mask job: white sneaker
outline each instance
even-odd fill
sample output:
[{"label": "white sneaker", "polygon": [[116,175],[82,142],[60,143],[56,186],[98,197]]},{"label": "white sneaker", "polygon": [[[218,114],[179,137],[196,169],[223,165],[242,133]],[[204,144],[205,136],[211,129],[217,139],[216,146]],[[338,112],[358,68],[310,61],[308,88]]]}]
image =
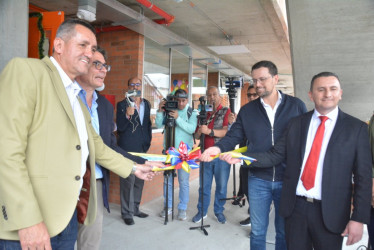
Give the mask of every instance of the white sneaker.
[{"label": "white sneaker", "polygon": [[[160,212],[159,216],[163,218],[165,218],[165,208]],[[168,215],[172,214],[172,208],[168,208]]]},{"label": "white sneaker", "polygon": [[179,209],[178,212],[178,217],[177,215],[178,220],[179,220],[183,221],[187,219],[186,210],[183,210]]}]

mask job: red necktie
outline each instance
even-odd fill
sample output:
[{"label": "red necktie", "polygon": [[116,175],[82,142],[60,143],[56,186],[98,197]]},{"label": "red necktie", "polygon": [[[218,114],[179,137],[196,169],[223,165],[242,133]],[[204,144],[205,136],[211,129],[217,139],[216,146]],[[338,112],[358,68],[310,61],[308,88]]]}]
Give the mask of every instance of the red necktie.
[{"label": "red necktie", "polygon": [[329,118],[326,116],[319,116],[321,122],[319,126],[315,135],[313,143],[307,160],[304,169],[301,179],[306,190],[309,190],[314,187],[315,177],[321,149],[324,134],[325,128],[325,121]]}]

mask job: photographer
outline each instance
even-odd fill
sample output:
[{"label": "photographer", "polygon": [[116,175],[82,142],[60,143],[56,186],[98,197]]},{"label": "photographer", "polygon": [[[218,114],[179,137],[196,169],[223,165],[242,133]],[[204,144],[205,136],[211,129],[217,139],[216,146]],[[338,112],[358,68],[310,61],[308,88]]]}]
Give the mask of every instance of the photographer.
[{"label": "photographer", "polygon": [[[176,110],[167,110],[165,113],[165,108],[166,100],[161,101],[156,117],[156,127],[161,128],[165,123],[166,113],[170,116],[175,119],[175,139],[174,144],[175,148],[178,148],[181,140],[191,148],[193,147],[193,134],[197,126],[197,112],[192,110],[188,104],[188,97],[187,92],[179,88],[175,93],[174,98],[178,102],[178,106]],[[182,169],[178,169],[177,172],[178,180],[180,189],[179,193],[178,216],[177,215],[178,220],[186,220],[187,218],[186,212],[189,199],[189,174]],[[168,183],[168,214],[171,214],[172,210],[172,194],[171,190],[172,180],[172,175],[170,175]],[[160,214],[161,217],[165,217],[165,208]],[[164,183],[164,197],[166,193],[166,183]]]},{"label": "photographer", "polygon": [[[230,173],[230,166],[226,162],[217,158],[212,161],[205,164],[205,168],[204,172],[200,171],[200,179],[204,179],[204,185],[199,187],[198,212],[191,220],[195,223],[199,223],[202,218],[206,218],[210,200],[213,177],[215,178],[216,188],[214,202],[214,212],[218,222],[224,224],[226,223],[226,219],[223,213],[226,200],[225,200],[227,193],[227,184]],[[228,117],[231,112],[229,108],[225,107],[221,104],[222,100],[218,88],[214,86],[210,86],[207,90],[208,103],[213,104],[213,111],[207,113],[207,125],[201,125],[194,137],[200,139],[201,134],[205,134],[204,148],[209,148],[219,141],[225,135],[228,130]],[[203,192],[203,202],[201,202],[201,196]]]}]

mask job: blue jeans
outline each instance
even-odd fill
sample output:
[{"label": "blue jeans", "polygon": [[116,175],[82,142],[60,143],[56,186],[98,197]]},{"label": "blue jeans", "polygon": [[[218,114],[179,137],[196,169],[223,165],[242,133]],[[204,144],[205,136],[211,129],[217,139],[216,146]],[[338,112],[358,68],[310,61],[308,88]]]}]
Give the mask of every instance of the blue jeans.
[{"label": "blue jeans", "polygon": [[[177,169],[177,174],[179,185],[180,190],[179,191],[179,200],[178,209],[183,210],[187,210],[187,205],[189,201],[189,176],[191,175],[182,169]],[[168,186],[169,186],[168,191],[168,207],[171,208],[172,206],[172,175],[169,175]],[[164,199],[166,196],[166,182],[164,182]],[[165,204],[165,199],[164,201],[164,206]]]},{"label": "blue jeans", "polygon": [[248,186],[250,209],[251,222],[250,245],[250,249],[257,250],[266,250],[266,237],[269,220],[270,205],[274,200],[275,212],[276,245],[275,250],[286,250],[285,231],[284,218],[279,215],[279,207],[282,188],[282,182],[275,182],[263,180],[250,175],[248,176]]},{"label": "blue jeans", "polygon": [[202,171],[200,168],[200,177],[199,198],[197,207],[200,214],[202,209],[201,198],[201,187],[203,190],[203,215],[207,214],[207,211],[210,203],[212,182],[214,176],[216,184],[215,196],[214,203],[214,213],[217,214],[223,213],[226,200],[220,200],[226,198],[227,192],[227,185],[230,173],[230,165],[224,161],[222,161],[217,158],[210,162],[204,162],[204,186],[202,187]]},{"label": "blue jeans", "polygon": [[[74,246],[77,239],[78,229],[77,212],[75,211],[69,223],[65,229],[59,234],[51,238],[50,237],[51,245],[53,250],[74,250]],[[20,241],[8,240],[1,240],[0,238],[0,249],[3,250],[3,249],[10,250],[20,250],[22,249],[20,243]]]}]

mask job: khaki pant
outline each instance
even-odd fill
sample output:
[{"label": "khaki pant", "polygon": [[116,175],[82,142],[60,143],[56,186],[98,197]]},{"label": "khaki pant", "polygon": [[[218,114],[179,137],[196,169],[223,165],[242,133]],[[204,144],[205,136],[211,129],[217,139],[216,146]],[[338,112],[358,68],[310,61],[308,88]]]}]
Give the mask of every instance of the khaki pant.
[{"label": "khaki pant", "polygon": [[97,194],[97,214],[96,219],[94,223],[88,226],[83,225],[79,224],[78,228],[77,250],[99,250],[102,236],[102,231],[103,213],[104,209],[102,189],[103,189],[101,180],[96,180]]}]

